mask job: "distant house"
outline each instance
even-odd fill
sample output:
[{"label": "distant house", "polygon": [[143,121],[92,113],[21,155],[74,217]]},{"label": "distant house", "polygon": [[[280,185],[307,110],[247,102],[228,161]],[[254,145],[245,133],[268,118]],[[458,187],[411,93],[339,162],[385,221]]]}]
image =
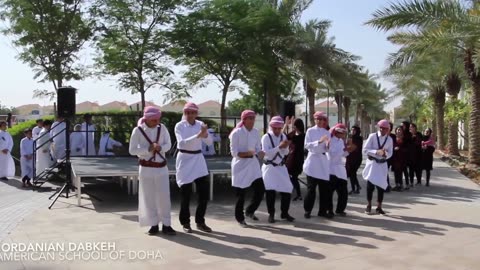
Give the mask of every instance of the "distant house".
[{"label": "distant house", "polygon": [[42,106],[38,104],[25,104],[27,105],[23,105],[16,107],[17,113],[16,118],[16,122],[24,122],[30,120],[35,120],[43,117],[49,115],[53,115],[54,113],[53,105],[47,106]]},{"label": "distant house", "polygon": [[127,103],[126,102],[112,101],[114,102],[107,103],[105,104],[100,106],[100,111],[128,111],[129,109],[129,107]]},{"label": "distant house", "polygon": [[43,110],[42,111],[42,106],[41,106],[38,104],[28,104],[24,105],[16,107],[16,112],[17,110],[18,115],[40,115]]},{"label": "distant house", "polygon": [[162,106],[162,111],[179,112],[183,112],[183,108],[187,101],[183,100],[177,100],[179,101],[174,101],[165,105]]},{"label": "distant house", "polygon": [[198,104],[199,110],[199,116],[204,117],[220,117],[221,105],[219,102],[211,100]]},{"label": "distant house", "polygon": [[76,105],[76,113],[96,112],[97,112],[101,109],[100,108],[99,104],[95,102],[86,101]]},{"label": "distant house", "polygon": [[[129,105],[129,110],[137,111],[142,111],[142,105],[140,100],[139,102],[133,103]],[[150,101],[145,101],[145,106],[153,106],[158,108],[161,109],[161,106],[155,104],[154,102]]]},{"label": "distant house", "polygon": [[[316,104],[315,103],[314,111],[322,111],[329,114],[329,123],[336,123],[338,119],[338,110],[336,102],[332,99],[331,99],[328,103],[326,99]],[[297,104],[295,108],[297,118],[302,117],[302,119],[304,119],[305,113],[305,104]]]}]

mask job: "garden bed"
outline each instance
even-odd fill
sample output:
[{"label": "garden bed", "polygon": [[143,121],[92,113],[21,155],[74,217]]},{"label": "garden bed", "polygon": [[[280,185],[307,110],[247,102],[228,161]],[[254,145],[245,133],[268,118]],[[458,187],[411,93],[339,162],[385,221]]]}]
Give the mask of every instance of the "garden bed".
[{"label": "garden bed", "polygon": [[461,152],[460,156],[453,156],[443,151],[437,150],[436,155],[443,161],[447,163],[451,166],[457,169],[460,173],[464,175],[478,184],[480,184],[480,167],[476,165],[469,164],[468,161],[467,152]]}]

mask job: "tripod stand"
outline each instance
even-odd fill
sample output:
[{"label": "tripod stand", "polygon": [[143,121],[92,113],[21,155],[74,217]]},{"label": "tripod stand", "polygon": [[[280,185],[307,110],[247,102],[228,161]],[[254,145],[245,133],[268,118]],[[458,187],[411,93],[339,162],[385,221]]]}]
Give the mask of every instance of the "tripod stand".
[{"label": "tripod stand", "polygon": [[[49,197],[49,200],[53,199],[48,208],[51,209],[61,195],[65,192],[65,198],[69,198],[69,192],[72,191],[72,192],[77,188],[72,185],[71,169],[70,152],[71,154],[70,143],[70,120],[66,117],[64,121],[65,123],[65,133],[66,139],[65,148],[65,169],[66,179],[65,184]],[[84,191],[88,195],[92,198],[101,201],[99,198]]]}]

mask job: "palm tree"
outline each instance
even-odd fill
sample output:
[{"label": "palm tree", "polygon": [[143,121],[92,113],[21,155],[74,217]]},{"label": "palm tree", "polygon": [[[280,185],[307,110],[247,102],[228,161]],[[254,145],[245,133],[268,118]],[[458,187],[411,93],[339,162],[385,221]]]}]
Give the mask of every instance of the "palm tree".
[{"label": "palm tree", "polygon": [[[400,3],[392,4],[387,8],[380,9],[373,14],[373,18],[367,23],[381,30],[399,30],[394,35],[397,42],[408,48],[408,56],[427,54],[433,50],[440,52],[451,53],[453,47],[463,55],[459,58],[463,61],[464,70],[473,87],[472,100],[472,110],[470,120],[470,140],[469,159],[471,163],[480,164],[480,73],[477,68],[476,53],[479,47],[478,41],[480,36],[478,29],[480,20],[479,11],[479,1],[474,1],[469,7],[459,1],[412,0]],[[452,96],[456,96],[454,87],[459,84],[454,82],[459,77],[446,74],[448,79],[454,80],[446,83]],[[455,143],[453,136],[455,125],[451,126],[452,138],[451,144]]]}]

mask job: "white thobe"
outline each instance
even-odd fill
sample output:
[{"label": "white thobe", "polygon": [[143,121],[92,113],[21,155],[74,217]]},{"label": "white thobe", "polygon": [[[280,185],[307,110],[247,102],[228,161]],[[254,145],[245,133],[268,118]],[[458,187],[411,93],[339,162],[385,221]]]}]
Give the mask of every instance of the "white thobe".
[{"label": "white thobe", "polygon": [[259,131],[255,128],[249,131],[245,127],[241,127],[234,130],[231,135],[230,140],[230,148],[232,157],[233,157],[231,165],[232,175],[232,187],[245,188],[250,186],[253,181],[262,177],[262,173],[259,160],[255,155],[253,158],[240,158],[238,155],[239,152],[244,152],[255,151],[257,154],[261,149],[261,140]]},{"label": "white thobe", "polygon": [[326,155],[328,151],[326,146],[326,142],[319,143],[320,138],[327,134],[328,139],[332,136],[330,134],[326,129],[315,126],[308,129],[306,133],[305,140],[305,149],[308,150],[308,155],[305,161],[303,166],[303,170],[306,175],[320,180],[329,181],[330,170],[329,165],[329,161]]},{"label": "white thobe", "polygon": [[[392,139],[388,134],[385,136],[381,136],[380,131],[370,134],[366,142],[363,147],[363,154],[369,156],[379,159],[388,159],[392,157],[393,151],[393,143]],[[388,167],[387,162],[382,163],[378,163],[374,160],[367,159],[365,167],[362,174],[364,180],[368,181],[377,186],[385,190],[388,185],[387,179],[388,171]],[[385,138],[387,140],[383,148],[386,149],[387,153],[386,157],[383,157],[376,155],[376,151],[380,149],[379,147],[385,142]],[[378,143],[377,138],[377,134],[379,139],[380,145]]]},{"label": "white thobe", "polygon": [[25,137],[21,140],[20,144],[21,164],[21,174],[22,178],[26,176],[30,178],[31,179],[33,179],[33,161],[34,163],[33,156],[34,147],[33,144],[33,139]]},{"label": "white thobe", "polygon": [[[176,180],[179,187],[185,184],[189,184],[197,179],[208,175],[209,174],[204,156],[201,152],[198,154],[193,154],[178,152],[176,160]],[[211,144],[212,140],[210,135],[206,138],[197,138],[197,134],[201,131],[202,122],[197,119],[193,125],[189,124],[187,120],[183,120],[175,125],[175,134],[177,141],[177,149],[192,151],[196,151],[201,150],[201,143]]]},{"label": "white thobe", "polygon": [[216,132],[212,129],[208,129],[208,132],[212,138],[212,143],[209,145],[203,142],[202,143],[202,151],[203,155],[207,156],[211,156],[216,155],[214,144],[215,142],[219,142],[221,140],[219,135],[215,133]]},{"label": "white thobe", "polygon": [[80,132],[72,132],[74,133],[70,134],[70,140],[71,156],[81,156],[85,155],[85,139],[84,135]]},{"label": "white thobe", "polygon": [[[12,147],[13,149],[13,140],[11,136],[8,132],[0,130],[0,177],[11,177],[15,175],[15,166],[14,161],[11,155]],[[9,151],[6,154],[2,152],[1,151],[5,149]]]},{"label": "white thobe", "polygon": [[346,151],[344,151],[345,147],[345,144],[343,140],[334,136],[332,136],[329,147],[329,150],[327,154],[329,160],[330,166],[330,174],[335,176],[340,179],[347,181],[347,175],[344,161],[343,160],[344,157],[348,156],[349,153]]},{"label": "white thobe", "polygon": [[[265,187],[265,190],[274,190],[279,192],[292,193],[293,187],[287,169],[285,165],[279,166],[275,166],[271,164],[262,164],[262,175]],[[261,142],[262,144],[262,149],[265,153],[264,160],[270,160],[276,164],[280,164],[285,156],[290,152],[288,147],[281,149],[279,147],[280,142],[287,139],[286,135],[282,134],[278,137],[274,135],[272,131],[269,131],[267,134],[263,135]],[[272,137],[273,145],[272,144],[268,134]]]},{"label": "white thobe", "polygon": [[[138,213],[140,226],[153,226],[157,225],[161,222],[165,226],[171,226],[171,208],[169,178],[167,166],[160,168],[156,168],[139,166],[139,200]],[[129,152],[132,155],[136,155],[139,159],[150,160],[154,155],[149,151],[150,144],[138,128],[142,128],[153,143],[157,136],[158,127],[150,128],[144,123],[139,127],[134,128],[130,137]],[[171,146],[170,136],[167,128],[161,123],[160,137],[157,143],[161,146],[161,154],[165,158],[165,151],[169,150]],[[157,154],[155,154],[155,161],[160,163],[164,160]]]},{"label": "white thobe", "polygon": [[66,154],[65,152],[66,146],[66,131],[65,133],[66,123],[64,122],[54,122],[50,130],[50,135],[53,141],[52,151],[52,155],[54,159],[59,160],[64,158]]},{"label": "white thobe", "polygon": [[95,125],[91,124],[88,125],[88,131],[87,128],[87,123],[85,122],[81,124],[81,130],[86,142],[85,149],[89,152],[85,154],[88,156],[93,156],[96,154],[95,143],[94,138],[95,140]]},{"label": "white thobe", "polygon": [[[51,140],[49,131],[44,128],[43,128],[39,135],[38,139],[36,141],[36,147],[38,148],[36,151],[36,174],[38,175],[42,172],[47,168],[51,167],[54,163],[50,154]],[[42,146],[40,145],[45,144]]]},{"label": "white thobe", "polygon": [[32,138],[35,140],[39,135],[42,129],[42,127],[35,126],[32,130]]},{"label": "white thobe", "polygon": [[99,146],[98,155],[105,155],[112,156],[116,155],[112,152],[114,146],[119,147],[123,146],[121,145],[123,144],[109,137],[111,136],[108,134],[103,134],[100,140]]}]

